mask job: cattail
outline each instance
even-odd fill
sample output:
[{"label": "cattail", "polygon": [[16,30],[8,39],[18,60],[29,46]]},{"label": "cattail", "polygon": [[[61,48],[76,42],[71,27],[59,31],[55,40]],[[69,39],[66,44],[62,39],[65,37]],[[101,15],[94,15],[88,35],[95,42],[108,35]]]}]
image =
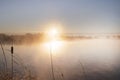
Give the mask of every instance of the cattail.
[{"label": "cattail", "polygon": [[11,54],[13,54],[13,50],[14,50],[13,46],[11,46]]},{"label": "cattail", "polygon": [[14,50],[13,46],[11,46],[11,79],[13,80],[13,54]]}]

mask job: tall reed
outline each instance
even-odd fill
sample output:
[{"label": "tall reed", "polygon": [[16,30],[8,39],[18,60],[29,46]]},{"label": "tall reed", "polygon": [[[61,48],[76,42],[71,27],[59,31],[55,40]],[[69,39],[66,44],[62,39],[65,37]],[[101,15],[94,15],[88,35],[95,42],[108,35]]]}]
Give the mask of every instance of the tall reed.
[{"label": "tall reed", "polygon": [[2,43],[2,41],[0,41],[0,44],[2,51],[4,57],[5,65],[5,72],[7,72],[7,66],[8,68],[7,64],[7,61],[6,56]]}]

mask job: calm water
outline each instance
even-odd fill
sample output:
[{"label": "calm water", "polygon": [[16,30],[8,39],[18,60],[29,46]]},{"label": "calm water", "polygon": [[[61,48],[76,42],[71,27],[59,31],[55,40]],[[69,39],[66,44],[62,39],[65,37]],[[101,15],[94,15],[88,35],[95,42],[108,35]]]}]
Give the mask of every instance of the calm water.
[{"label": "calm water", "polygon": [[[104,80],[112,80],[116,79],[118,80],[120,79],[117,75],[119,74],[120,62],[119,64],[120,54],[120,40],[110,39],[91,39],[87,40],[71,41],[68,42],[64,41],[60,43],[61,45],[62,46],[53,45],[57,47],[57,49],[53,47],[52,48],[53,59],[54,65],[54,71],[56,80],[74,80],[85,79],[86,77],[86,80],[97,80],[95,79]],[[16,45],[14,46],[15,50],[15,55],[19,55],[22,59],[25,64],[25,65],[29,66],[33,73],[38,75],[39,77],[37,78],[44,80],[50,80],[51,76],[50,57],[50,46],[46,46],[46,44],[44,43],[39,43],[36,45]],[[10,54],[6,49],[8,49],[11,47],[7,45],[5,45],[4,48],[5,48],[8,59],[7,57],[8,62],[10,62],[9,55],[10,57]],[[1,54],[0,54],[1,56],[3,55]],[[16,63],[15,65],[17,65]]]}]

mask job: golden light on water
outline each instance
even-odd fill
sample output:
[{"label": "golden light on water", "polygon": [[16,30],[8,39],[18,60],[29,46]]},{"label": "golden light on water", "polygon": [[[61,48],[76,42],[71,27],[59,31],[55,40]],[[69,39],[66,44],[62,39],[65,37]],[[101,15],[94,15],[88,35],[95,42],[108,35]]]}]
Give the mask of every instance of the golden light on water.
[{"label": "golden light on water", "polygon": [[59,35],[60,37],[61,29],[59,29],[59,26],[61,26],[56,24],[52,24],[47,27],[49,28],[45,30],[47,34],[46,35],[46,39],[47,39],[45,43],[44,41],[44,45],[45,49],[47,49],[48,52],[50,49],[51,48],[53,52],[52,53],[52,54],[56,54],[57,52],[61,51],[62,47],[63,47],[64,43],[60,38]]},{"label": "golden light on water", "polygon": [[52,49],[52,50],[57,51],[61,50],[63,45],[63,42],[61,41],[53,41],[49,43]]},{"label": "golden light on water", "polygon": [[60,36],[59,38],[61,30],[57,28],[59,27],[56,25],[52,25],[49,27],[52,27],[48,29],[47,32],[48,41],[46,42],[45,42],[44,46],[45,44],[45,49],[46,47],[49,51],[51,47],[52,50],[54,52],[51,54],[55,54],[60,51],[61,51],[63,46],[64,46],[64,43],[61,39],[60,41]]},{"label": "golden light on water", "polygon": [[64,44],[64,42],[63,41],[59,41],[56,40],[52,41],[44,43],[45,50],[48,50],[49,51],[51,47],[53,53],[51,54],[56,54],[58,52],[62,51]]}]

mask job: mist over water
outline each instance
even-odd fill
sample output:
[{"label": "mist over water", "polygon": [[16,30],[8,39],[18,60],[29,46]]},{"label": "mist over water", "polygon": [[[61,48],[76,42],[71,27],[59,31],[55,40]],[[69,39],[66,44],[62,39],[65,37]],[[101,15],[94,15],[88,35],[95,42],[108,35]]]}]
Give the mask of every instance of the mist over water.
[{"label": "mist over water", "polygon": [[120,80],[120,22],[120,0],[0,0],[0,80]]},{"label": "mist over water", "polygon": [[[61,49],[60,47],[59,50],[53,50],[53,59],[54,71],[56,80],[60,80],[64,78],[64,80],[77,80],[81,79],[86,80],[109,80],[118,80],[120,79],[118,75],[119,75],[119,71],[118,71],[120,67],[119,59],[120,55],[120,49],[119,51],[120,45],[120,40],[118,39],[83,39],[85,40],[69,41],[64,41],[63,44],[64,44]],[[40,79],[45,80],[49,80],[52,78],[51,75],[50,56],[50,51],[49,47],[47,48],[43,45],[46,43],[39,43],[39,41],[37,45],[14,45],[15,51],[14,55],[19,55],[23,60],[26,66],[27,65],[28,65],[33,73],[34,73],[38,76],[38,80]],[[10,54],[6,51],[8,63],[10,62],[9,55]],[[4,47],[5,49],[10,49],[10,45],[5,45]],[[1,56],[3,55],[1,54],[0,54]]]}]

